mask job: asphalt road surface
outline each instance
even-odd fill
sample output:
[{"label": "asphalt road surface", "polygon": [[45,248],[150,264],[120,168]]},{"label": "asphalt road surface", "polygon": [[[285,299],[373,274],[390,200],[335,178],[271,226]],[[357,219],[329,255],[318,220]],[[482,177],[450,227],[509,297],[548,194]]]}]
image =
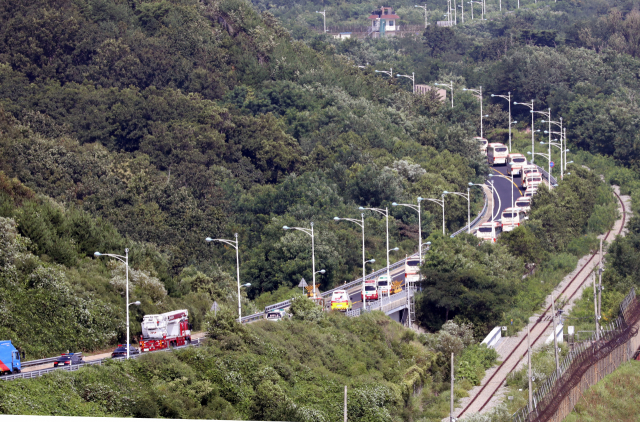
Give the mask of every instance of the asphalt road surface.
[{"label": "asphalt road surface", "polygon": [[497,176],[495,176],[490,178],[493,183],[495,190],[493,193],[494,201],[493,216],[493,220],[497,220],[501,219],[501,214],[504,209],[512,206],[512,193],[514,202],[520,197],[524,195],[525,190],[521,188],[522,181],[520,176],[514,176],[512,184],[511,176],[507,175],[507,165],[497,165],[491,167],[491,173]]}]

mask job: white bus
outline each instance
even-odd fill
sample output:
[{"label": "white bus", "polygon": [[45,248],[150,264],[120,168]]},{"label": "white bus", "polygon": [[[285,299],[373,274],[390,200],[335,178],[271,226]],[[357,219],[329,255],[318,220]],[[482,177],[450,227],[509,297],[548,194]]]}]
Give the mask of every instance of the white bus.
[{"label": "white bus", "polygon": [[474,137],[473,139],[477,141],[480,147],[480,151],[482,155],[487,156],[487,152],[488,140],[484,138],[480,137]]},{"label": "white bus", "polygon": [[526,214],[524,210],[516,207],[510,207],[503,210],[501,219],[502,229],[504,231],[510,231],[521,225],[526,219]]},{"label": "white bus", "polygon": [[522,186],[527,189],[536,187],[537,189],[538,185],[542,184],[542,175],[539,173],[530,173],[523,179],[523,183]]},{"label": "white bus", "polygon": [[420,266],[421,264],[419,259],[407,258],[405,262],[405,283],[414,282],[418,282],[420,279]]},{"label": "white bus", "polygon": [[390,282],[389,278],[385,273],[384,275],[380,275],[377,280],[378,291],[380,298],[382,298],[386,296],[389,296],[390,292]]},{"label": "white bus", "polygon": [[517,153],[512,153],[508,155],[507,174],[510,175],[517,176],[522,174],[522,168],[528,164],[524,155]]},{"label": "white bus", "polygon": [[508,148],[504,145],[500,143],[489,143],[487,149],[487,156],[489,165],[493,165],[500,164],[506,165],[508,156]]},{"label": "white bus", "polygon": [[498,237],[502,231],[502,223],[495,221],[493,222],[488,222],[481,224],[476,233],[476,236],[483,241],[489,241],[495,243]]},{"label": "white bus", "polygon": [[532,164],[527,164],[529,165],[525,165],[522,170],[522,175],[523,181],[525,177],[531,173],[539,173],[539,171],[538,167]]},{"label": "white bus", "polygon": [[515,202],[515,206],[524,210],[527,214],[530,210],[531,199],[530,197],[522,196],[524,197],[519,197]]},{"label": "white bus", "polygon": [[524,195],[524,196],[528,198],[532,198],[537,192],[537,187],[532,187],[528,189],[527,189]]}]

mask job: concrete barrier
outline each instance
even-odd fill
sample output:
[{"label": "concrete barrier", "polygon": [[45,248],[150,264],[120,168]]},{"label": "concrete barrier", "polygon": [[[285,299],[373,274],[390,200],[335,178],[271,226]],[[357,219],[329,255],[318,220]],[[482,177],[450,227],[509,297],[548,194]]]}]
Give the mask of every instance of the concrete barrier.
[{"label": "concrete barrier", "polygon": [[501,326],[496,326],[487,336],[482,342],[482,344],[486,344],[488,346],[486,347],[494,348],[496,344],[500,341],[502,328]]}]

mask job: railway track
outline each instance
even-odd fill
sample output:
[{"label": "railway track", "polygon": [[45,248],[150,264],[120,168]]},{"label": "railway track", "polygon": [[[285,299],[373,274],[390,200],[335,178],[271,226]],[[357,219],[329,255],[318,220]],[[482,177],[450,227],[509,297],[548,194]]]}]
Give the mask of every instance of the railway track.
[{"label": "railway track", "polygon": [[[496,393],[502,386],[506,380],[507,375],[513,371],[517,366],[522,358],[526,357],[526,352],[517,353],[522,347],[527,339],[525,335],[518,343],[481,388],[476,395],[463,409],[456,418],[460,418],[470,409],[477,407],[478,403],[482,403],[476,411],[478,413],[484,410]],[[588,279],[588,275],[592,270],[591,264],[598,254],[597,250],[582,267],[575,274],[570,281],[556,297],[560,297],[572,289],[567,299],[568,303],[581,289],[581,288]],[[551,309],[551,305],[549,305],[540,316],[530,329],[534,339],[531,343],[532,347],[536,344],[552,324],[552,318],[549,318]],[[625,226],[627,215],[624,203],[618,194],[614,190],[614,193],[622,208],[622,218],[620,227],[614,235],[620,235]],[[608,241],[613,232],[613,229],[607,232],[603,241]],[[575,281],[582,275],[584,278],[579,284],[574,285]],[[515,355],[519,359],[512,359]],[[503,369],[510,368],[505,372]],[[486,391],[489,391],[488,397]]]}]

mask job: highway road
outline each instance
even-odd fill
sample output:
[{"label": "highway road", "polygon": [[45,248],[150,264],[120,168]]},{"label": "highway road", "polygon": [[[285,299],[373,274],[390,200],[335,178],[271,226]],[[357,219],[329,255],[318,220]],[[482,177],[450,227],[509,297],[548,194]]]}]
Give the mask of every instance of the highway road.
[{"label": "highway road", "polygon": [[521,188],[522,182],[521,177],[517,176],[513,178],[513,185],[511,181],[511,176],[507,175],[507,165],[498,165],[490,167],[492,175],[498,175],[490,178],[495,188],[495,192],[493,193],[494,199],[493,219],[498,221],[501,217],[501,214],[503,210],[511,206],[512,190],[514,203],[519,197],[524,195],[525,190]]}]

